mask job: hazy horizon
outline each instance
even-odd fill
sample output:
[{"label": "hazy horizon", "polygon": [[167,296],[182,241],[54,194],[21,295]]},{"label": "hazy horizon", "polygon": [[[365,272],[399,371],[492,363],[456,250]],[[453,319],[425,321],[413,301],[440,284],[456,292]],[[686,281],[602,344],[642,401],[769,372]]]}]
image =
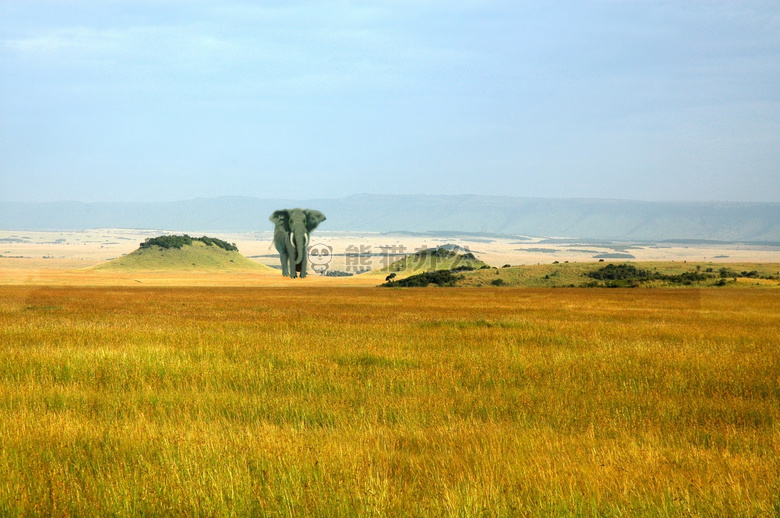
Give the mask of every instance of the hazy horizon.
[{"label": "hazy horizon", "polygon": [[176,1],[56,2],[2,2],[0,13],[0,201],[163,202],[230,196],[297,199],[342,198],[359,194],[489,195],[549,199],[604,199],[664,202],[780,202],[780,3],[766,1],[674,2],[567,1],[554,3],[487,1],[263,2],[188,3]]},{"label": "hazy horizon", "polygon": [[184,198],[162,199],[107,200],[99,199],[90,200],[76,199],[28,200],[17,200],[0,198],[0,203],[13,204],[56,204],[60,203],[93,204],[171,204],[201,200],[238,199],[257,200],[261,201],[274,200],[297,202],[303,202],[321,200],[344,200],[359,197],[441,197],[445,198],[468,197],[487,197],[523,200],[542,201],[585,202],[605,202],[650,204],[665,205],[715,205],[719,204],[730,205],[778,205],[780,201],[754,201],[710,200],[647,200],[631,198],[577,196],[563,197],[519,196],[503,194],[482,194],[468,193],[450,194],[428,193],[394,193],[356,192],[343,195],[302,197],[286,196],[271,196],[236,194],[225,194],[210,196],[196,196]]}]

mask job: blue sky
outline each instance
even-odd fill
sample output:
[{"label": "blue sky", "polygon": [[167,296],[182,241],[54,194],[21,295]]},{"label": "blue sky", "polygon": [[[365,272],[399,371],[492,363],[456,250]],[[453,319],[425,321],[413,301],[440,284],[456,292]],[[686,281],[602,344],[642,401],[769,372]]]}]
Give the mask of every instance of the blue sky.
[{"label": "blue sky", "polygon": [[8,201],[158,201],[232,195],[294,198],[341,197],[359,193],[464,194],[688,201],[780,201],[780,4],[776,1],[509,1],[411,0],[309,2],[4,0],[0,5],[0,199]]}]

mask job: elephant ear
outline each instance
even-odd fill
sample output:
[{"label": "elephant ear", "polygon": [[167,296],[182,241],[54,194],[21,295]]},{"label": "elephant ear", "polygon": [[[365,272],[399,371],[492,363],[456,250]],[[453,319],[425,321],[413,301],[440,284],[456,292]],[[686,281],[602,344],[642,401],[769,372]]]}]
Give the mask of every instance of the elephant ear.
[{"label": "elephant ear", "polygon": [[286,232],[290,232],[289,223],[289,211],[285,209],[273,212],[269,219],[271,221],[276,225],[281,224]]},{"label": "elephant ear", "polygon": [[308,231],[314,230],[322,221],[326,220],[326,218],[322,212],[315,210],[306,209],[304,212],[307,218],[307,223],[306,223]]}]

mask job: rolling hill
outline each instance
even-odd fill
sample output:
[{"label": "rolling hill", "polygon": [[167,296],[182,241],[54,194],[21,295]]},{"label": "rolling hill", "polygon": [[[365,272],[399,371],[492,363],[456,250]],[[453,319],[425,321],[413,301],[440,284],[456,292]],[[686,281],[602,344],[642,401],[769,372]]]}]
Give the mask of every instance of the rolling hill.
[{"label": "rolling hill", "polygon": [[[140,248],[129,254],[100,265],[90,268],[96,271],[124,272],[151,271],[226,272],[232,273],[243,272],[276,272],[272,268],[253,261],[243,256],[235,249],[227,249],[212,242],[210,238],[190,239],[189,243],[167,246],[164,241],[159,244],[155,241],[161,238],[155,238],[141,244]],[[179,238],[183,236],[165,236],[165,238]]]},{"label": "rolling hill", "polygon": [[461,271],[472,270],[489,267],[486,263],[475,257],[474,254],[456,245],[447,244],[436,248],[426,249],[407,256],[382,268],[363,275],[372,275],[383,276],[394,274],[397,279],[424,272],[447,270]]},{"label": "rolling hill", "polygon": [[502,267],[459,272],[437,271],[435,276],[424,272],[382,286],[426,286],[430,285],[468,287],[511,287],[534,288],[595,287],[663,287],[667,288],[684,287],[709,288],[732,287],[756,287],[777,289],[780,285],[780,264],[732,263],[727,264],[702,262],[696,265],[678,262],[592,263],[556,263],[550,264]]}]

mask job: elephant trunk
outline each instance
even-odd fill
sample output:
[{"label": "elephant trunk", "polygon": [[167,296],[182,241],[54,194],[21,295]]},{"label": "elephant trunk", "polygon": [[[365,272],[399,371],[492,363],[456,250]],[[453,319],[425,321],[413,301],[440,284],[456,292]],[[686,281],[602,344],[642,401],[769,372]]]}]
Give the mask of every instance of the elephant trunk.
[{"label": "elephant trunk", "polygon": [[296,247],[296,258],[295,263],[300,264],[304,258],[306,246],[307,246],[308,236],[306,236],[305,232],[293,233],[295,249]]}]

